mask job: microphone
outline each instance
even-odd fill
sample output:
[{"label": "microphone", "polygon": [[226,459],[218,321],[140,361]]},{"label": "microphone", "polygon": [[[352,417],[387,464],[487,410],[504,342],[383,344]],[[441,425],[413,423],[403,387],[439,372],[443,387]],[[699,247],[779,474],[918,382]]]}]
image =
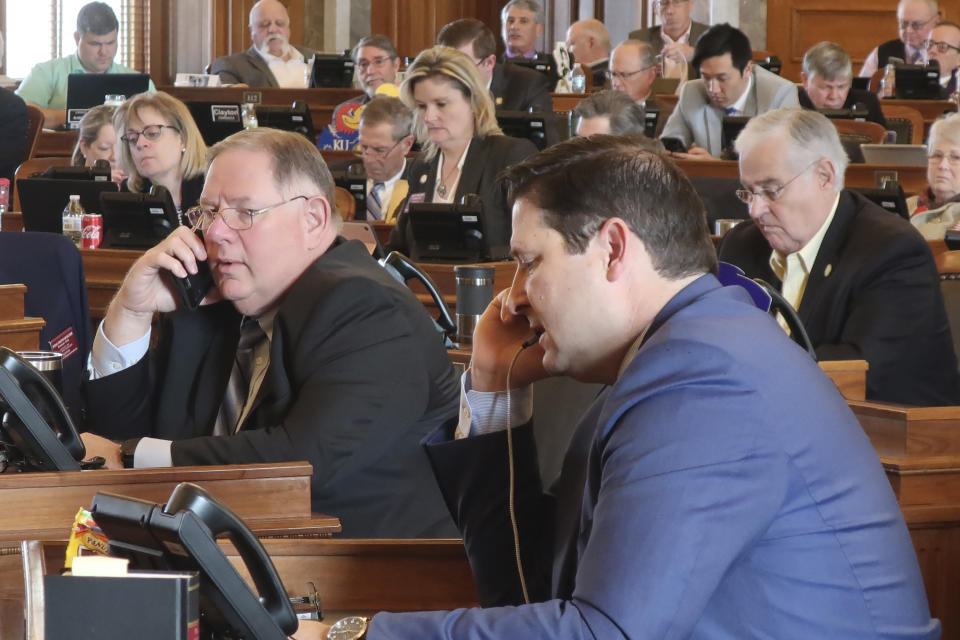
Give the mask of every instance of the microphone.
[{"label": "microphone", "polygon": [[538,330],[529,338],[521,345],[521,350],[528,348],[538,343],[540,338],[543,333],[543,330]]}]

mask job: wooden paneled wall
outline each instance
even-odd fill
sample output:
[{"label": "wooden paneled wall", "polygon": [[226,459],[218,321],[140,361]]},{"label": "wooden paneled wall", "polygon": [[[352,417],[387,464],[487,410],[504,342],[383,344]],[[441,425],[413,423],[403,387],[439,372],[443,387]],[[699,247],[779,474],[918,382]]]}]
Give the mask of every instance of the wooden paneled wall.
[{"label": "wooden paneled wall", "polygon": [[499,35],[499,10],[503,3],[498,0],[371,0],[371,32],[384,34],[392,39],[400,55],[412,57],[424,49],[433,45],[437,34],[444,25],[459,18],[475,17],[489,26],[495,33]]},{"label": "wooden paneled wall", "polygon": [[[252,45],[249,26],[249,13],[256,0],[214,0],[214,40],[214,58],[240,52]],[[287,8],[291,24],[291,42],[298,44],[303,43],[305,14],[304,3],[308,0],[280,0]]]}]

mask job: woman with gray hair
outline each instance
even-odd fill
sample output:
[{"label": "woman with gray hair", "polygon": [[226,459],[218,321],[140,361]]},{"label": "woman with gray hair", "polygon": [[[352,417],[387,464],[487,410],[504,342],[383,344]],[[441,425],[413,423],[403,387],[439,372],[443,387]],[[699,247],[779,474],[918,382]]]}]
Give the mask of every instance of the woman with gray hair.
[{"label": "woman with gray hair", "polygon": [[916,198],[911,200],[912,223],[928,239],[942,239],[947,230],[960,228],[960,114],[952,114],[939,119],[932,125],[927,142],[928,158],[927,174],[928,188]]},{"label": "woman with gray hair", "polygon": [[[507,208],[505,191],[496,178],[501,170],[522,160],[537,150],[531,141],[504,136],[497,123],[494,104],[473,60],[459,50],[443,46],[435,46],[420,53],[408,69],[400,91],[401,100],[414,111],[414,132],[423,149],[410,168],[410,193],[407,203],[459,203],[466,194],[479,194],[486,223],[488,246],[493,247],[508,247],[511,233],[510,213]],[[399,217],[387,247],[408,254],[412,241],[406,210]]]}]

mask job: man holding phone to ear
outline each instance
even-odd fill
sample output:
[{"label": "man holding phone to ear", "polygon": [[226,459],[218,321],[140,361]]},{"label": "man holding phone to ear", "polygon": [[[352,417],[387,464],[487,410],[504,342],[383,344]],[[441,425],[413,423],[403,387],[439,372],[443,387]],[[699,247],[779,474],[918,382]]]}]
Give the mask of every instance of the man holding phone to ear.
[{"label": "man holding phone to ear", "polygon": [[[106,456],[109,466],[157,466],[223,464],[308,460],[313,465],[312,508],[341,518],[344,534],[351,537],[442,537],[453,532],[418,440],[456,414],[458,392],[452,366],[430,317],[415,296],[374,261],[361,243],[338,237],[340,220],[333,208],[333,180],[317,149],[301,136],[270,128],[238,133],[212,147],[200,205],[186,214],[204,234],[202,242],[188,227],[181,227],[134,263],[98,330],[89,365],[91,379],[86,387],[89,433],[82,435],[89,454]],[[198,310],[178,309],[169,278],[195,274],[206,259],[216,284]],[[160,312],[159,333],[154,349],[149,349],[154,312]]]},{"label": "man holding phone to ear", "polygon": [[[519,266],[512,287],[495,298],[476,327],[472,369],[464,378],[467,412],[428,438],[428,452],[444,496],[461,529],[483,609],[375,615],[367,631],[367,639],[586,638],[935,638],[940,622],[931,620],[918,565],[904,521],[874,450],[835,386],[740,286],[721,286],[702,204],[690,183],[669,159],[644,150],[627,138],[598,135],[567,140],[505,171],[513,212],[511,248]],[[541,489],[532,434],[529,384],[552,374],[606,385],[573,434],[559,479],[549,493]],[[518,562],[514,550],[508,458],[513,460]]]}]

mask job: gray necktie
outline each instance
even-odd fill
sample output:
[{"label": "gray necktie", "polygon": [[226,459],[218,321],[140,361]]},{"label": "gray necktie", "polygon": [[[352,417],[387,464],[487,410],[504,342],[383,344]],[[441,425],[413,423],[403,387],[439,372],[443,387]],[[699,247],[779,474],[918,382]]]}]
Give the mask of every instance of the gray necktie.
[{"label": "gray necktie", "polygon": [[372,187],[367,197],[368,219],[375,220],[380,220],[383,218],[382,209],[382,194],[385,186],[383,182],[375,182]]},{"label": "gray necktie", "polygon": [[256,320],[245,316],[242,326],[234,364],[214,430],[214,435],[224,435],[233,433],[237,430],[245,407],[248,403],[251,390],[251,382],[255,376],[256,369],[255,362],[258,349],[266,340],[266,335]]}]

